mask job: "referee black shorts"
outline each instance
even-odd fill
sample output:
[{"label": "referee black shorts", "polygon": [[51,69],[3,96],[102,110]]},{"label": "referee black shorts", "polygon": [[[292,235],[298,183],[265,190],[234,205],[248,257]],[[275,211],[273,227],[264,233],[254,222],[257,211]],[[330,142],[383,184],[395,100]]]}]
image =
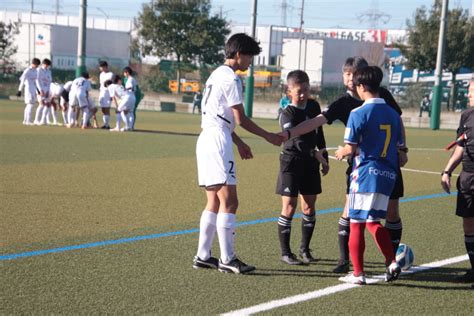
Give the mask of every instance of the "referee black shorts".
[{"label": "referee black shorts", "polygon": [[296,197],[300,194],[303,195],[316,195],[322,193],[321,182],[321,178],[319,170],[319,162],[313,157],[303,157],[281,154],[280,157],[280,170],[277,182],[276,193],[283,196]]},{"label": "referee black shorts", "polygon": [[463,217],[474,217],[474,172],[467,172],[463,170],[460,174],[457,180],[457,184],[456,184],[458,192],[457,196],[456,215]]},{"label": "referee black shorts", "polygon": [[[393,200],[394,199],[398,199],[404,196],[404,187],[403,178],[400,167],[397,171],[397,175],[395,185],[389,199]],[[350,190],[350,175],[352,171],[352,165],[350,164],[346,171],[346,194],[349,194]]]}]

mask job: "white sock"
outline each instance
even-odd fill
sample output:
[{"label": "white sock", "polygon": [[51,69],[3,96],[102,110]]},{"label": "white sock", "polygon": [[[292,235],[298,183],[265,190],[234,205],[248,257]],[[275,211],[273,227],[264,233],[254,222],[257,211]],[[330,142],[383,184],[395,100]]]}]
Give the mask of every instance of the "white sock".
[{"label": "white sock", "polygon": [[123,110],[121,113],[122,121],[123,121],[125,126],[124,127],[127,131],[129,128],[129,120],[128,116],[130,115],[126,114],[125,113]]},{"label": "white sock", "polygon": [[121,122],[122,118],[121,116],[121,112],[117,112],[119,113],[116,113],[116,129],[120,129]]},{"label": "white sock", "polygon": [[68,124],[68,117],[67,112],[63,111],[62,112],[63,124],[66,124],[64,125]]},{"label": "white sock", "polygon": [[75,122],[75,113],[72,106],[70,106],[68,110],[68,124],[74,124]]},{"label": "white sock", "polygon": [[205,260],[209,259],[213,241],[215,236],[216,230],[216,226],[217,214],[210,211],[204,210],[201,215],[200,226],[199,239],[197,255],[200,259]]},{"label": "white sock", "polygon": [[26,104],[24,114],[24,119],[25,123],[31,123],[31,117],[33,106],[33,104]]},{"label": "white sock", "polygon": [[83,110],[83,118],[82,127],[87,127],[88,122],[90,118],[89,113],[89,109],[86,107],[84,107]]},{"label": "white sock", "polygon": [[43,105],[39,105],[36,111],[35,118],[34,122],[37,123],[39,123],[42,118],[44,106]]},{"label": "white sock", "polygon": [[235,256],[234,250],[235,230],[235,214],[227,213],[218,213],[217,218],[216,224],[219,243],[220,248],[221,260],[224,264],[229,263]]},{"label": "white sock", "polygon": [[43,112],[41,118],[41,124],[48,123],[46,124],[50,124],[49,116],[51,109],[52,108],[48,107],[45,106],[43,110]]},{"label": "white sock", "polygon": [[53,119],[53,124],[57,125],[57,120],[56,111],[52,106],[50,109],[51,115]]},{"label": "white sock", "polygon": [[103,121],[105,126],[109,126],[110,122],[110,115],[103,115]]},{"label": "white sock", "polygon": [[135,118],[133,112],[130,112],[129,115],[129,124],[130,128],[134,129],[133,128],[134,126],[134,122]]}]

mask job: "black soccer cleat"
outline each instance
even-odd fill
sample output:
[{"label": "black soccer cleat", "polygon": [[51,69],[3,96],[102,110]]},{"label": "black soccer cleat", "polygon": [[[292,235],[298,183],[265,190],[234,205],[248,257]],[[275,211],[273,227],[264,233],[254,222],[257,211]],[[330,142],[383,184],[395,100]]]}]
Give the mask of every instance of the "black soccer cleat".
[{"label": "black soccer cleat", "polygon": [[337,265],[333,270],[333,273],[342,273],[340,274],[348,273],[349,271],[350,265],[349,261],[344,260],[340,260]]},{"label": "black soccer cleat", "polygon": [[220,272],[229,273],[240,274],[244,274],[255,270],[256,269],[254,266],[248,265],[243,262],[239,259],[237,257],[230,261],[231,262],[224,264],[221,259],[218,262],[218,269]]},{"label": "black soccer cleat", "polygon": [[291,253],[287,255],[283,255],[281,258],[281,261],[289,265],[302,265],[303,263],[302,261],[298,260],[295,254]]},{"label": "black soccer cleat", "polygon": [[472,270],[469,270],[464,274],[455,278],[455,282],[462,283],[473,283],[474,285],[474,269],[470,269]]},{"label": "black soccer cleat", "polygon": [[314,262],[318,261],[313,257],[311,253],[311,249],[303,250],[301,248],[299,254],[302,262],[308,264]]},{"label": "black soccer cleat", "polygon": [[195,255],[193,262],[193,268],[198,269],[217,269],[219,264],[219,260],[218,259],[213,257],[209,257],[207,260],[203,260],[196,256]]},{"label": "black soccer cleat", "polygon": [[103,129],[110,129],[110,126],[108,125],[104,125],[100,128]]},{"label": "black soccer cleat", "polygon": [[385,282],[391,282],[397,280],[400,275],[401,271],[401,269],[397,262],[393,262],[387,267],[385,275]]}]

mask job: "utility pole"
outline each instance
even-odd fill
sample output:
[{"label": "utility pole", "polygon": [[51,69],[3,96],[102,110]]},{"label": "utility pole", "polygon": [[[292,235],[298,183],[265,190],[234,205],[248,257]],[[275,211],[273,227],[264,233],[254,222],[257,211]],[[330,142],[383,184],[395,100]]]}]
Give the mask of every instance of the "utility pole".
[{"label": "utility pole", "polygon": [[[298,55],[299,53],[298,60],[298,69],[301,69],[301,50],[303,35],[303,27],[304,21],[303,17],[304,9],[304,0],[302,0],[302,2],[300,16],[299,40],[299,44]],[[306,59],[306,56],[305,57]]]},{"label": "utility pole", "polygon": [[287,24],[287,13],[288,5],[286,0],[281,0],[280,8],[281,12],[281,24],[282,26],[286,26]]},{"label": "utility pole", "polygon": [[79,77],[82,73],[86,71],[85,61],[86,43],[87,9],[87,0],[80,0],[79,24],[78,27],[78,43],[77,60],[76,77]]},{"label": "utility pole", "polygon": [[[245,100],[245,113],[247,117],[252,117],[253,109],[254,82],[254,61],[252,58],[252,62],[248,70],[248,75],[246,79]],[[255,39],[256,31],[256,26],[257,4],[257,0],[252,0],[252,11],[251,28],[252,30],[251,37]]]},{"label": "utility pole", "polygon": [[448,4],[448,0],[443,0],[442,4],[442,8],[440,20],[440,26],[438,44],[437,58],[436,62],[435,79],[435,83],[433,87],[433,93],[432,108],[430,124],[430,128],[433,130],[438,130],[440,123],[440,113],[442,90],[442,66],[444,57],[445,35],[446,31]]}]

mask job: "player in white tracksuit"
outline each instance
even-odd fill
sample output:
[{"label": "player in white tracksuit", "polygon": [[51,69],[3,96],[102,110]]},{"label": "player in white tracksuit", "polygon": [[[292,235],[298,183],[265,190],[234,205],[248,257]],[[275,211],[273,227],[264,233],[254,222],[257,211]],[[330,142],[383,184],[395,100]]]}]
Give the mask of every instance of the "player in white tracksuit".
[{"label": "player in white tracksuit", "polygon": [[36,112],[35,119],[35,124],[40,125],[46,125],[46,118],[49,114],[50,110],[49,97],[49,91],[52,80],[51,70],[49,69],[51,65],[51,60],[44,58],[41,66],[38,70],[38,75],[36,81],[36,86],[38,94],[38,99],[39,105]]},{"label": "player in white tracksuit", "polygon": [[123,74],[126,79],[124,96],[121,100],[119,107],[122,114],[122,118],[124,121],[125,125],[124,129],[127,131],[131,131],[133,129],[135,117],[134,118],[133,111],[135,106],[136,98],[135,94],[137,86],[136,80],[133,76],[133,70],[129,67],[124,67]]},{"label": "player in white tracksuit", "polygon": [[71,90],[69,96],[69,103],[70,107],[69,109],[68,116],[69,123],[68,127],[71,127],[75,120],[74,109],[72,109],[77,107],[83,111],[82,129],[88,128],[88,123],[90,118],[92,114],[95,114],[96,110],[92,99],[89,95],[89,91],[91,90],[91,84],[89,80],[89,74],[85,71],[81,76],[75,79],[72,84]]},{"label": "player in white tracksuit", "polygon": [[30,66],[26,69],[25,69],[20,78],[20,83],[18,91],[16,96],[21,96],[21,92],[25,87],[24,96],[25,105],[23,124],[26,125],[32,125],[31,118],[32,110],[36,101],[36,89],[37,69],[41,62],[38,58],[33,58]]},{"label": "player in white tracksuit", "polygon": [[99,78],[100,85],[99,96],[99,106],[101,107],[103,115],[103,121],[104,125],[100,128],[106,129],[110,129],[110,117],[111,97],[107,88],[104,84],[107,80],[113,80],[114,74],[108,70],[108,63],[105,61],[101,61],[99,64],[100,73]]},{"label": "player in white tracksuit", "polygon": [[121,100],[124,96],[125,92],[124,88],[122,85],[122,81],[120,76],[115,76],[114,80],[107,80],[104,84],[107,88],[109,92],[111,99],[115,105],[116,107],[116,124],[115,128],[109,130],[113,132],[118,131],[123,131],[120,127],[122,119],[122,115],[120,110],[119,109],[119,104],[121,104]]}]

